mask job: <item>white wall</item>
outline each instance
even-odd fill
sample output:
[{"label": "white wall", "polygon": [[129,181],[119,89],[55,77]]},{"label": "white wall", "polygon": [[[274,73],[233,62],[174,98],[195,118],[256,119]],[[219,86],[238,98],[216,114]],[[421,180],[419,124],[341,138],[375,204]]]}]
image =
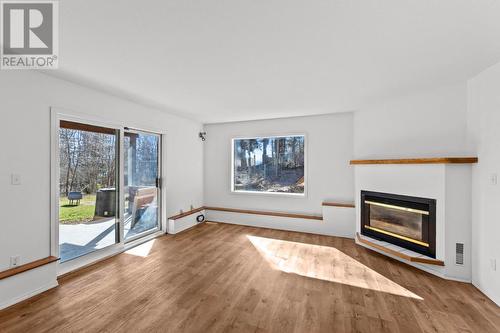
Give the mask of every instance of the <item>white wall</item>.
[{"label": "white wall", "polygon": [[[166,185],[167,201],[167,215],[176,214],[180,209],[188,210],[191,204],[196,207],[203,205],[203,147],[197,136],[202,126],[198,123],[149,108],[90,89],[32,71],[1,71],[0,76],[1,125],[0,140],[2,142],[0,170],[0,203],[2,214],[0,238],[0,271],[9,268],[10,256],[21,255],[21,264],[50,256],[50,106],[56,107],[88,114],[93,117],[133,127],[165,131],[167,135],[166,155],[167,165]],[[11,186],[10,177],[13,172],[22,176],[22,186]]]},{"label": "white wall", "polygon": [[[354,187],[353,168],[348,165],[349,159],[358,158],[440,156],[457,156],[470,154],[466,144],[467,110],[467,86],[464,82],[416,92],[410,95],[389,98],[383,102],[374,103],[352,113],[320,116],[206,125],[208,136],[205,146],[205,201],[206,205],[240,208],[257,209],[321,214],[320,203],[325,200],[354,201]],[[234,194],[230,192],[230,179],[231,137],[256,136],[272,134],[301,133],[308,133],[309,163],[309,190],[308,197],[303,199],[242,194]]]},{"label": "white wall", "polygon": [[[473,168],[473,179],[472,210],[473,222],[472,226],[473,258],[473,283],[500,306],[500,216],[499,212],[500,202],[500,184],[494,185],[491,180],[491,176],[495,174],[500,175],[500,63],[483,72],[469,81],[468,93],[469,105],[469,132],[471,146],[478,151],[479,163]],[[490,260],[496,260],[497,268],[493,269]]]},{"label": "white wall", "polygon": [[[204,152],[205,168],[205,205],[214,206],[303,213],[322,214],[321,202],[330,199],[344,201],[353,201],[353,171],[349,164],[352,154],[352,113],[343,113],[342,114],[243,122],[206,125],[207,139]],[[231,139],[237,137],[250,137],[272,135],[299,134],[306,133],[307,174],[307,197],[298,197],[234,193],[230,192],[231,170]]]},{"label": "white wall", "polygon": [[354,157],[359,158],[391,158],[412,157],[457,156],[466,154],[467,90],[465,82],[463,83],[440,87],[390,99],[364,107],[361,111],[355,112],[354,121]]}]

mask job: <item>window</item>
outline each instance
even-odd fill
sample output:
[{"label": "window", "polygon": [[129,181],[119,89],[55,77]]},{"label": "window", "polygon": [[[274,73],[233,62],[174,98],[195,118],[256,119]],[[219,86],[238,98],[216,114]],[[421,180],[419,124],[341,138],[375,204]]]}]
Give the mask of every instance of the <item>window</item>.
[{"label": "window", "polygon": [[296,135],[292,136],[281,136],[233,139],[232,142],[233,159],[232,164],[232,192],[277,193],[297,195],[304,195],[305,191],[305,136],[301,135]]}]

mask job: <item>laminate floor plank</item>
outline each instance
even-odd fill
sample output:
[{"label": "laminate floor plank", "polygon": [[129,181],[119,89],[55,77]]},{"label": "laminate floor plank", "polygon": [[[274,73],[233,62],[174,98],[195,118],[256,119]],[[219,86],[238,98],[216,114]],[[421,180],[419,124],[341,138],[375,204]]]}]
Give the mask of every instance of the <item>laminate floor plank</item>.
[{"label": "laminate floor plank", "polygon": [[180,234],[160,237],[148,244],[151,248],[141,255],[132,250],[60,278],[60,286],[0,312],[0,332],[229,332],[392,332],[500,332],[500,308],[470,284],[444,280],[359,246],[349,239],[218,223],[205,223]]}]

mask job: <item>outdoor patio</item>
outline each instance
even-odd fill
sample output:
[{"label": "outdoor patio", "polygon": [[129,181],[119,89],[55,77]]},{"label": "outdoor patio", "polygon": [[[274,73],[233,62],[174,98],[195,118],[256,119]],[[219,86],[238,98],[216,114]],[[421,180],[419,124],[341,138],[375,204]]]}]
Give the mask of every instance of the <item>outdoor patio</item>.
[{"label": "outdoor patio", "polygon": [[[116,221],[114,217],[107,219],[103,219],[97,222],[74,224],[60,224],[59,228],[60,236],[60,254],[61,262],[67,261],[106,247],[116,243]],[[151,206],[142,215],[132,228],[131,223],[132,220],[130,216],[126,217],[126,221],[124,227],[125,239],[130,239],[138,235],[156,227],[156,207]]]}]

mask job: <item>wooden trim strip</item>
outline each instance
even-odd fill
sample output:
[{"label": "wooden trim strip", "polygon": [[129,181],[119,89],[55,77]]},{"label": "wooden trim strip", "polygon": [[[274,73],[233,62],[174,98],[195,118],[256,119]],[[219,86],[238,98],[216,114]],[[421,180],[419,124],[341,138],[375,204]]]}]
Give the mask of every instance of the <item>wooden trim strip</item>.
[{"label": "wooden trim strip", "polygon": [[99,133],[114,135],[117,133],[117,130],[110,128],[103,127],[86,124],[69,121],[61,120],[59,124],[60,128],[83,131]]},{"label": "wooden trim strip", "polygon": [[418,158],[396,159],[377,159],[355,160],[351,160],[350,163],[352,165],[375,164],[463,164],[478,163],[478,157],[440,157],[438,158]]},{"label": "wooden trim strip", "polygon": [[49,257],[41,259],[13,268],[0,272],[0,280],[19,274],[39,267],[49,264],[58,260],[59,260],[59,258],[52,256]]},{"label": "wooden trim strip", "polygon": [[430,258],[418,257],[411,257],[411,262],[415,262],[427,264],[441,266],[445,266],[445,264],[443,261]]},{"label": "wooden trim strip", "polygon": [[345,203],[327,202],[323,202],[322,205],[323,206],[339,207],[350,208],[355,208],[355,207],[354,203]]},{"label": "wooden trim strip", "polygon": [[264,211],[251,210],[239,209],[230,208],[214,207],[209,207],[205,206],[204,208],[207,210],[221,211],[226,212],[231,212],[245,214],[262,215],[279,217],[296,218],[304,219],[319,220],[323,220],[322,216],[302,214],[282,213],[278,212]]},{"label": "wooden trim strip", "polygon": [[182,218],[190,215],[201,211],[205,209],[205,207],[203,206],[186,212],[181,213],[177,215],[172,216],[167,219],[171,220],[174,220]]},{"label": "wooden trim strip", "polygon": [[357,232],[356,237],[359,242],[389,254],[411,262],[415,262],[433,265],[441,266],[445,265],[443,261],[435,259],[429,258],[411,256],[391,249],[381,245],[375,243],[363,238]]}]

